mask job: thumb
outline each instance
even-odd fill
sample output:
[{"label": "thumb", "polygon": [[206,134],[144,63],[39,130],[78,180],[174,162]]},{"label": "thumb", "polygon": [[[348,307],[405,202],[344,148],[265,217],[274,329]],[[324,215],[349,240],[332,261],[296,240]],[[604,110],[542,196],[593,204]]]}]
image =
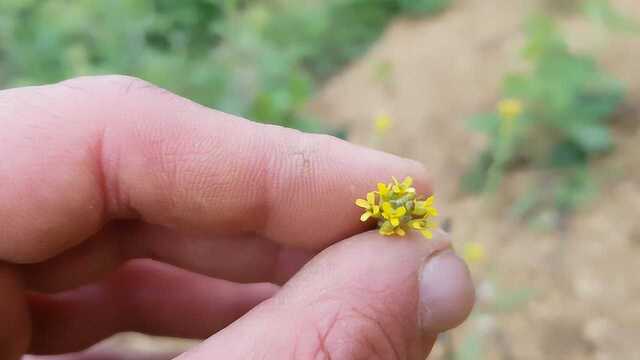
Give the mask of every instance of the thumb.
[{"label": "thumb", "polygon": [[412,235],[404,238],[382,237],[373,232],[367,232],[333,245],[318,255],[287,283],[275,297],[264,302],[229,327],[215,335],[193,350],[178,359],[281,359],[285,358],[316,359],[424,359],[430,350],[438,333],[456,326],[466,318],[473,306],[474,292],[466,266],[452,251],[444,233],[440,232],[434,240],[428,241]]}]

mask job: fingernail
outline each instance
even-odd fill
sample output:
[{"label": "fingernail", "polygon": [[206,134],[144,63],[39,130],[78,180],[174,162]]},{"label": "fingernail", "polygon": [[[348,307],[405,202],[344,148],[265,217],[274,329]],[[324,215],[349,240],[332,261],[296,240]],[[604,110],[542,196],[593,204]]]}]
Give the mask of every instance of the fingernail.
[{"label": "fingernail", "polygon": [[464,321],[472,309],[475,297],[474,289],[467,266],[451,249],[447,248],[433,254],[426,259],[420,274],[420,287],[419,292],[420,300],[419,313],[420,323],[423,331],[435,334],[455,327]]}]

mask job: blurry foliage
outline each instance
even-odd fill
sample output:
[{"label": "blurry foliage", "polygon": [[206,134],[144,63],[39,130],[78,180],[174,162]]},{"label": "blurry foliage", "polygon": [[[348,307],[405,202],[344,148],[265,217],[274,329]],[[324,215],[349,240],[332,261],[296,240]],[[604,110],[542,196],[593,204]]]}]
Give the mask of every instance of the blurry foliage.
[{"label": "blurry foliage", "polygon": [[467,322],[468,324],[461,333],[461,338],[455,349],[451,349],[451,355],[445,358],[455,360],[476,360],[486,358],[488,349],[495,349],[502,353],[502,358],[511,359],[511,351],[503,340],[504,330],[499,323],[499,316],[521,312],[538,296],[538,292],[530,288],[505,288],[493,268],[487,279],[480,280],[476,289],[477,302]]},{"label": "blurry foliage", "polygon": [[546,191],[533,193],[537,196],[525,196],[513,207],[519,215],[529,214],[535,218],[535,211],[550,207],[561,213],[571,210],[588,198],[593,192],[593,183],[589,175],[588,164],[591,159],[610,150],[613,145],[610,129],[611,118],[623,99],[625,91],[621,83],[599,68],[592,56],[573,53],[551,19],[542,15],[531,19],[526,30],[526,44],[523,50],[523,56],[530,66],[527,72],[509,74],[504,78],[503,98],[514,99],[522,103],[522,112],[514,119],[506,119],[496,112],[477,116],[470,121],[473,128],[486,134],[489,140],[488,147],[480,156],[463,181],[463,186],[470,191],[496,191],[505,172],[521,165],[540,170],[545,173],[541,185]]},{"label": "blurry foliage", "polygon": [[131,0],[111,1],[3,0],[0,4],[0,87],[6,87],[54,82],[80,75],[120,73],[139,77],[203,104],[259,121],[274,123],[313,132],[326,132],[319,122],[303,115],[302,108],[313,93],[318,81],[326,78],[366,49],[379,35],[392,17],[401,14],[421,14],[439,11],[449,2],[442,0],[309,0],[305,1],[211,0],[176,1],[170,0]]},{"label": "blurry foliage", "polygon": [[640,23],[634,19],[628,17],[623,14],[613,7],[610,4],[609,0],[587,0],[584,5],[584,11],[587,16],[594,21],[603,25],[607,28],[613,30],[634,33],[640,32]]},{"label": "blurry foliage", "polygon": [[398,0],[401,10],[402,11],[407,14],[415,14],[419,15],[426,14],[431,14],[439,12],[447,8],[451,4],[452,0]]}]

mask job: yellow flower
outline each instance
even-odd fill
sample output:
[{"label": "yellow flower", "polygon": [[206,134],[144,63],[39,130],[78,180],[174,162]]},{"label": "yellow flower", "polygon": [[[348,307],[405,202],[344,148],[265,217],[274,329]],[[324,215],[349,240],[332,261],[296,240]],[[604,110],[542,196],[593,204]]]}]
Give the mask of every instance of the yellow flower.
[{"label": "yellow flower", "polygon": [[375,192],[369,192],[367,195],[366,200],[362,199],[357,199],[355,202],[356,205],[367,210],[361,216],[360,220],[363,222],[367,221],[370,217],[375,216],[373,217],[379,216],[380,212],[380,207],[376,204],[375,199]]},{"label": "yellow flower", "polygon": [[374,122],[374,128],[376,133],[380,136],[381,136],[387,133],[388,131],[392,126],[392,120],[389,115],[388,115],[384,113],[375,117]]},{"label": "yellow flower", "polygon": [[434,196],[429,196],[426,200],[422,201],[416,200],[412,214],[418,216],[437,216],[438,212],[434,205],[434,200],[435,202]]},{"label": "yellow flower", "polygon": [[435,200],[432,195],[424,200],[417,200],[416,190],[412,186],[412,179],[408,176],[401,182],[394,178],[392,184],[378,183],[377,190],[367,193],[366,199],[357,199],[354,204],[366,210],[359,219],[364,222],[372,218],[376,219],[380,234],[388,236],[396,235],[403,236],[409,231],[413,230],[420,231],[426,238],[432,238],[432,230],[437,226],[431,219],[439,214],[434,205]]},{"label": "yellow flower", "polygon": [[413,229],[420,231],[422,235],[426,238],[431,239],[433,236],[432,230],[436,228],[437,224],[429,219],[428,216],[423,217],[425,218],[412,220],[409,222],[409,226]]},{"label": "yellow flower", "polygon": [[507,98],[502,100],[498,103],[497,108],[500,117],[506,120],[512,120],[520,116],[523,110],[523,105],[520,100],[511,98]]},{"label": "yellow flower", "polygon": [[478,263],[482,262],[485,258],[485,249],[482,243],[475,242],[468,242],[464,244],[463,251],[463,257],[467,263]]},{"label": "yellow flower", "polygon": [[403,236],[407,233],[406,232],[403,228],[399,226],[395,226],[390,223],[390,221],[386,221],[380,226],[379,233],[386,236],[396,235]]},{"label": "yellow flower", "polygon": [[388,185],[383,183],[378,183],[377,185],[378,193],[383,201],[385,201],[389,199],[391,188],[391,184]]},{"label": "yellow flower", "polygon": [[398,181],[395,177],[392,177],[394,184],[392,187],[392,191],[396,194],[400,196],[401,196],[407,193],[414,193],[416,192],[415,188],[411,187],[412,183],[413,182],[411,177],[406,177],[400,184]]},{"label": "yellow flower", "polygon": [[401,207],[394,209],[389,202],[384,202],[382,205],[382,214],[383,218],[387,220],[393,227],[397,227],[400,223],[400,219],[406,214],[406,207]]}]

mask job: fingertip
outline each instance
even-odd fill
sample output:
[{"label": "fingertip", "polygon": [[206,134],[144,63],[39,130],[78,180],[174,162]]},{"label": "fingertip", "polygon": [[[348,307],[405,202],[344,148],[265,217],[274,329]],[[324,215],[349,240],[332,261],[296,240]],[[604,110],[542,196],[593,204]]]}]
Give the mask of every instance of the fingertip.
[{"label": "fingertip", "polygon": [[468,268],[462,259],[451,250],[447,250],[436,253],[427,260],[420,274],[420,304],[419,313],[422,331],[432,334],[439,333],[453,328],[461,324],[469,316],[475,301],[475,291]]}]

